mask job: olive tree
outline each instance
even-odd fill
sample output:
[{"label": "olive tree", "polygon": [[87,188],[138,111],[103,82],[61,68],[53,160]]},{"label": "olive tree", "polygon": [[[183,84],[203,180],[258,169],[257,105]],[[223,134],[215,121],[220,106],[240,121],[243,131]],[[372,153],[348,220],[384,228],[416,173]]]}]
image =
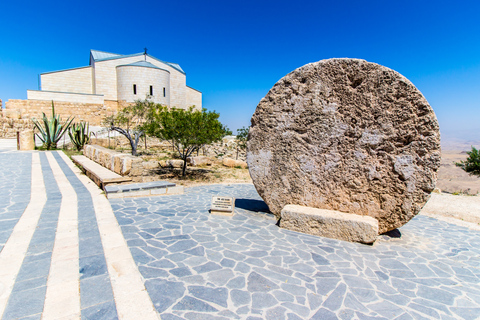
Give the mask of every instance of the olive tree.
[{"label": "olive tree", "polygon": [[144,100],[137,100],[135,103],[124,108],[114,115],[106,117],[103,123],[107,126],[109,130],[115,131],[126,137],[129,141],[132,151],[132,155],[137,156],[137,149],[140,138],[145,134],[144,124],[145,124],[147,115],[151,113],[153,109],[161,107],[150,101],[148,97]]},{"label": "olive tree", "polygon": [[237,147],[236,150],[237,151],[236,155],[236,159],[238,159],[239,149],[244,150],[246,150],[246,145],[248,137],[250,126],[246,127],[248,128],[242,127],[241,129],[237,129],[236,142]]},{"label": "olive tree", "polygon": [[196,110],[192,107],[186,110],[185,109],[169,108],[160,106],[159,108],[151,109],[146,123],[144,127],[148,134],[164,140],[168,141],[179,154],[183,161],[182,176],[185,176],[187,164],[187,158],[195,151],[200,149],[205,145],[221,140],[222,137],[232,133],[218,120],[219,114],[214,111],[207,111],[205,108],[200,111]]}]

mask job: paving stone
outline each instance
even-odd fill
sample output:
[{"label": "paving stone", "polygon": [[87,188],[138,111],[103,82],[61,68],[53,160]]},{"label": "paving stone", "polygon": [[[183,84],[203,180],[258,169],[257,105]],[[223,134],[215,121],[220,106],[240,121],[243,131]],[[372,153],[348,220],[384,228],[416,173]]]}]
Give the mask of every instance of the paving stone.
[{"label": "paving stone", "polygon": [[218,311],[219,310],[206,303],[202,301],[195,298],[189,296],[185,296],[184,298],[173,307],[173,310],[190,310],[208,312]]},{"label": "paving stone", "polygon": [[229,268],[233,268],[235,266],[236,262],[230,259],[225,258],[220,261],[221,266]]},{"label": "paving stone", "polygon": [[163,320],[184,320],[184,318],[176,316],[176,315],[168,313],[162,313],[161,318]]},{"label": "paving stone", "polygon": [[277,306],[266,311],[265,315],[265,319],[270,320],[282,320],[286,319],[286,311],[287,311],[284,307],[280,306]]},{"label": "paving stone", "polygon": [[149,262],[149,266],[156,268],[167,268],[167,269],[171,268],[175,268],[176,266],[174,263],[167,259],[161,259],[159,260],[154,261],[150,263]]},{"label": "paving stone", "polygon": [[171,306],[180,298],[185,294],[186,288],[182,282],[169,281],[161,279],[154,279],[145,281],[145,286],[148,292],[157,311],[161,313],[168,309]]},{"label": "paving stone", "polygon": [[319,255],[315,253],[311,253],[313,261],[318,265],[328,265],[330,264],[329,260],[320,255]]},{"label": "paving stone", "polygon": [[79,259],[79,265],[80,279],[84,279],[104,274],[107,274],[107,268],[104,255],[100,253],[100,255],[91,256],[82,258]]},{"label": "paving stone", "polygon": [[260,267],[264,267],[265,265],[265,264],[261,259],[253,258],[246,258],[248,259],[244,260],[244,263],[255,266]]},{"label": "paving stone", "polygon": [[83,309],[102,303],[109,301],[113,301],[114,298],[110,281],[108,274],[105,274],[94,277],[87,278],[80,281],[80,291],[81,305]]},{"label": "paving stone", "polygon": [[12,292],[16,292],[26,290],[34,289],[39,287],[46,286],[47,282],[47,276],[43,276],[45,277],[40,277],[26,280],[22,281],[17,280],[13,288]]},{"label": "paving stone", "polygon": [[277,304],[278,302],[273,295],[269,294],[270,293],[258,292],[254,292],[252,295],[252,308],[261,309],[263,309],[271,307]]},{"label": "paving stone", "polygon": [[202,246],[198,246],[194,248],[186,251],[184,253],[196,256],[204,256],[205,254],[205,248]]},{"label": "paving stone", "polygon": [[222,269],[222,267],[216,263],[212,262],[208,262],[200,266],[192,268],[198,273],[203,273],[212,271]]},{"label": "paving stone", "polygon": [[101,319],[110,320],[114,320],[118,319],[115,303],[113,300],[87,308],[81,310],[81,316],[82,320],[85,319],[92,320]]},{"label": "paving stone", "polygon": [[338,310],[343,303],[344,297],[346,290],[346,285],[342,283],[340,283],[337,288],[333,291],[325,301],[323,304],[323,306],[333,311],[334,311]]},{"label": "paving stone", "polygon": [[46,258],[48,259],[43,259],[23,264],[17,276],[17,281],[23,281],[32,279],[37,278],[47,277],[50,269],[50,258]]},{"label": "paving stone", "polygon": [[190,294],[199,299],[214,303],[221,306],[226,308],[227,306],[228,290],[225,288],[212,288],[201,286],[188,286],[188,290]]},{"label": "paving stone", "polygon": [[440,316],[437,311],[433,310],[435,309],[429,308],[415,303],[411,303],[407,306],[410,308],[426,315],[433,318],[438,319],[440,318]]},{"label": "paving stone", "polygon": [[336,320],[338,319],[336,315],[332,312],[324,308],[321,308],[309,319],[314,320]]},{"label": "paving stone", "polygon": [[231,280],[235,275],[232,270],[228,269],[223,269],[221,270],[213,271],[209,273],[207,277],[209,281],[213,283],[218,286],[225,286],[229,280]]},{"label": "paving stone", "polygon": [[253,273],[250,273],[247,280],[248,286],[248,291],[251,292],[268,292],[274,289],[280,288],[276,284],[255,272],[251,272]]},{"label": "paving stone", "polygon": [[305,287],[300,286],[296,285],[289,284],[287,283],[283,283],[282,285],[281,283],[281,288],[286,291],[292,294],[293,295],[299,295],[304,296],[306,295],[306,291]]},{"label": "paving stone", "polygon": [[[11,296],[9,300],[6,308],[3,315],[2,319],[7,320],[20,318],[41,313],[43,310],[45,294],[46,294],[46,286],[35,288],[35,289],[20,291],[16,294]],[[28,303],[24,302],[28,301]]]},{"label": "paving stone", "polygon": [[455,295],[443,290],[424,286],[418,286],[417,296],[430,300],[438,302],[447,305],[452,306],[454,302],[455,298]]}]

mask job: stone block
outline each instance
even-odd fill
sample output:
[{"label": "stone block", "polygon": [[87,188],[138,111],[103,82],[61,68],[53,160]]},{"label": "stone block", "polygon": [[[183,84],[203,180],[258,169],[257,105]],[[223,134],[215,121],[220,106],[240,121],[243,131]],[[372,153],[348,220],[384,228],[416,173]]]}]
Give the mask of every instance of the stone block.
[{"label": "stone block", "polygon": [[189,157],[187,158],[187,162],[189,165],[196,166],[212,165],[213,161],[211,158],[204,156],[197,156],[193,157]]},{"label": "stone block", "polygon": [[177,186],[175,187],[168,187],[166,193],[170,195],[175,194],[183,194],[184,192],[184,187],[182,186]]},{"label": "stone block", "polygon": [[142,165],[144,169],[150,170],[155,169],[159,167],[159,165],[158,161],[150,160],[151,161],[146,161],[142,162]]},{"label": "stone block", "polygon": [[224,158],[223,161],[223,165],[229,167],[236,167],[247,168],[248,165],[247,164],[245,161],[230,159],[232,158]]},{"label": "stone block", "polygon": [[20,133],[20,150],[33,150],[35,149],[34,136],[33,130],[25,130],[21,132]]},{"label": "stone block", "polygon": [[166,194],[167,189],[166,188],[163,188],[159,189],[151,189],[150,191],[152,195],[157,195]]},{"label": "stone block", "polygon": [[182,168],[183,166],[184,161],[182,160],[167,160],[166,162],[167,166],[175,168]]},{"label": "stone block", "polygon": [[4,112],[4,116],[9,119],[21,119],[21,114],[20,110],[5,109]]},{"label": "stone block", "polygon": [[286,205],[281,212],[280,227],[290,230],[318,236],[353,242],[357,242],[369,244],[375,241],[379,231],[378,221],[372,217],[340,212],[338,211],[314,208],[296,205]]}]

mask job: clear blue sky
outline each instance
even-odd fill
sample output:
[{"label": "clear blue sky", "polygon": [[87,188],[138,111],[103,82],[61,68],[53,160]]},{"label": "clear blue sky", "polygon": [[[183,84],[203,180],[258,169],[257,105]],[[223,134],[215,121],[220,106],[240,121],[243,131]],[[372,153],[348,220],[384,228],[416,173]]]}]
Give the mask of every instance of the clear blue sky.
[{"label": "clear blue sky", "polygon": [[235,132],[238,127],[247,126],[258,102],[280,78],[302,65],[323,59],[338,57],[360,58],[392,68],[410,79],[422,92],[437,113],[443,138],[460,137],[480,139],[480,1],[301,1],[228,1],[124,1],[120,0],[80,1],[12,1],[0,0],[0,99],[26,99],[26,89],[38,89],[38,74],[45,72],[88,65],[90,49],[126,54],[142,52],[144,47],[148,47],[148,53],[162,60],[179,63],[187,74],[187,84],[203,92],[203,103],[206,108],[220,113],[222,122]]}]

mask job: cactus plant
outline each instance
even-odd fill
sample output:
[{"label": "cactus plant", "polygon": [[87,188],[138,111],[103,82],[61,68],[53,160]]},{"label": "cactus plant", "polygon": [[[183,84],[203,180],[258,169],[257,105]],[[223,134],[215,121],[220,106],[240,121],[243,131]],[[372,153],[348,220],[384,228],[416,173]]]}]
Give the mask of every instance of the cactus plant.
[{"label": "cactus plant", "polygon": [[79,151],[84,148],[82,147],[90,141],[89,123],[81,122],[77,124],[73,124],[69,129],[69,135],[72,142],[74,144],[78,151]]}]

